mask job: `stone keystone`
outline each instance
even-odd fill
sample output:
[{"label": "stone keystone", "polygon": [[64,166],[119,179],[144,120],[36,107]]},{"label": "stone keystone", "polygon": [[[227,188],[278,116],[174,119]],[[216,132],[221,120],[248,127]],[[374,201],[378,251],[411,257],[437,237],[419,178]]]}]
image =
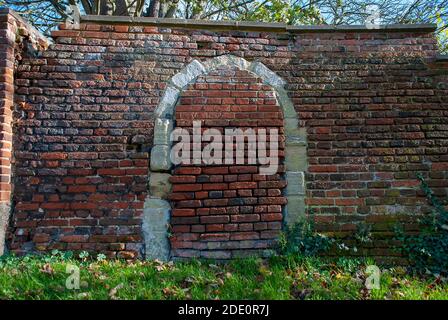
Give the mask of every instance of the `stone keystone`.
[{"label": "stone keystone", "polygon": [[231,55],[224,55],[205,61],[203,64],[207,72],[209,72],[215,70],[219,68],[225,67],[229,68],[230,67],[235,67],[241,70],[246,70],[251,71],[249,70],[250,66],[250,62],[240,57],[235,56]]}]

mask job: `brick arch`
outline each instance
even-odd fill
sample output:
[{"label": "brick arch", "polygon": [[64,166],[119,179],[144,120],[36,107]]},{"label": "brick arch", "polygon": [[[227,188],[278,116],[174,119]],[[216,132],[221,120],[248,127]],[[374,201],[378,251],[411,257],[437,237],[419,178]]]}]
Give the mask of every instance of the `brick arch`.
[{"label": "brick arch", "polygon": [[286,82],[263,64],[257,61],[250,62],[240,57],[229,55],[224,55],[202,62],[194,60],[178,73],[171,78],[155,111],[154,138],[150,162],[149,196],[145,203],[143,226],[143,232],[145,240],[146,258],[152,259],[156,258],[166,260],[170,258],[170,252],[167,227],[170,219],[171,207],[168,198],[171,188],[169,180],[172,166],[170,159],[170,135],[174,127],[174,114],[179,98],[189,85],[195,82],[198,77],[223,68],[234,68],[246,71],[261,79],[263,83],[272,88],[279,106],[283,114],[283,124],[285,135],[285,176],[287,183],[285,194],[289,203],[283,208],[283,217],[286,225],[294,224],[305,210],[305,172],[307,167],[306,154],[306,133],[304,128],[299,128],[298,119],[294,106],[284,87]]}]

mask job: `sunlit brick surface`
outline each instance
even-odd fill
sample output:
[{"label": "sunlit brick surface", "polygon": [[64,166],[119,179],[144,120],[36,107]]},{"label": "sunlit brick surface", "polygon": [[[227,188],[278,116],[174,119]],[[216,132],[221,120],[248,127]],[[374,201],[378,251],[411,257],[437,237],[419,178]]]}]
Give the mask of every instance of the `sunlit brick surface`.
[{"label": "sunlit brick surface", "polygon": [[[17,68],[13,133],[13,213],[8,239],[8,247],[15,253],[56,249],[101,251],[109,256],[132,257],[142,256],[142,212],[147,192],[150,152],[152,145],[154,110],[158,104],[169,79],[194,59],[202,61],[224,54],[240,56],[249,61],[258,60],[286,81],[286,89],[295,106],[301,126],[308,131],[308,171],[306,175],[307,201],[319,230],[352,239],[360,226],[370,224],[375,240],[355,253],[382,256],[397,254],[390,250],[390,240],[396,221],[405,221],[407,230],[417,230],[416,218],[418,214],[428,212],[427,202],[419,188],[416,173],[421,172],[437,195],[446,196],[448,184],[448,100],[446,65],[433,61],[438,51],[434,35],[429,31],[355,31],[282,33],[251,31],[209,31],[169,27],[82,24],[80,30],[60,30],[54,32],[55,44],[38,57],[24,57]],[[253,221],[232,221],[237,214],[224,214],[221,222],[200,223],[200,219],[222,215],[198,215],[197,208],[176,207],[172,219],[194,219],[186,225],[188,237],[210,236],[216,232],[224,238],[215,238],[217,243],[245,240],[267,242],[271,239],[262,239],[264,225],[260,214],[256,213]],[[224,190],[185,190],[191,193],[207,192],[206,200],[186,199],[181,201],[212,201],[203,209],[222,208],[213,204],[212,191],[239,191],[269,190],[254,180],[254,173],[241,173],[233,182],[234,173],[222,174]],[[280,219],[277,212],[268,213],[277,217],[265,231],[276,233]],[[216,98],[224,98],[223,89],[191,89],[216,93]],[[210,230],[221,227],[236,225],[236,233]],[[229,188],[238,184],[255,182],[257,187]],[[278,121],[278,112],[274,112],[266,122]],[[229,240],[241,231],[244,238]],[[173,224],[180,235],[181,224]],[[252,175],[247,181],[237,181],[245,176]],[[8,194],[6,185],[1,194]],[[191,232],[195,224],[199,230]],[[197,179],[199,175],[187,173]],[[252,232],[256,239],[249,239]]]},{"label": "sunlit brick surface", "polygon": [[[272,248],[282,227],[282,205],[286,204],[286,198],[282,194],[282,189],[287,185],[282,176],[283,166],[279,166],[279,171],[273,175],[262,175],[259,171],[259,165],[248,163],[248,147],[246,138],[245,163],[237,164],[233,156],[234,165],[226,165],[224,160],[225,152],[222,153],[222,165],[182,165],[175,169],[171,180],[173,187],[171,197],[174,207],[171,220],[173,235],[171,242],[174,257],[204,257],[224,259],[253,254],[257,251]],[[201,77],[184,91],[176,108],[175,116],[177,127],[192,131],[193,121],[202,121],[202,132],[210,128],[217,129],[224,134],[226,128],[253,129],[255,133],[259,129],[265,129],[269,136],[269,130],[274,129],[279,132],[279,163],[283,160],[284,152],[283,117],[272,89],[248,72],[223,68]],[[236,150],[236,141],[232,149]],[[210,143],[204,142],[204,147]]]}]

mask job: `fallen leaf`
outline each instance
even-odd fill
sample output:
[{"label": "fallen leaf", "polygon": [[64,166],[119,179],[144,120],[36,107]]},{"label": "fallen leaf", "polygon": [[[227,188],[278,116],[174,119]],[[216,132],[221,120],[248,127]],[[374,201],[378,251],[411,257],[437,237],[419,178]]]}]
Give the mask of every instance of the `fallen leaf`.
[{"label": "fallen leaf", "polygon": [[40,271],[44,273],[52,275],[53,273],[54,275],[54,271],[53,269],[49,263],[44,264]]},{"label": "fallen leaf", "polygon": [[175,296],[177,293],[177,291],[173,288],[169,287],[165,287],[167,288],[162,289],[163,294],[167,297]]},{"label": "fallen leaf", "polygon": [[123,288],[124,286],[121,282],[120,284],[113,288],[109,291],[109,296],[112,300],[116,300],[117,299],[116,295],[118,292],[118,290]]},{"label": "fallen leaf", "polygon": [[83,293],[79,293],[77,297],[79,298],[77,299],[86,299],[88,298],[90,294],[86,292],[81,292]]},{"label": "fallen leaf", "polygon": [[272,271],[269,270],[265,265],[261,265],[259,269],[259,272],[264,276],[268,276],[272,275]]},{"label": "fallen leaf", "polygon": [[166,270],[164,269],[166,268],[162,265],[159,265],[154,268],[159,272]]}]

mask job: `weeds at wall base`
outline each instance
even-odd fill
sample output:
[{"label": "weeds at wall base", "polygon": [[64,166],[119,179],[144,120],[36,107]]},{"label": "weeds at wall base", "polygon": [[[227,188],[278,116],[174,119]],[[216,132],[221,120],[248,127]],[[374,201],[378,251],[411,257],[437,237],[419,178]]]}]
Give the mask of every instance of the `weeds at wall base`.
[{"label": "weeds at wall base", "polygon": [[396,239],[403,244],[397,248],[409,261],[409,265],[411,270],[417,273],[425,273],[446,276],[448,273],[448,212],[446,208],[447,201],[438,198],[431,189],[421,174],[417,175],[421,183],[421,188],[433,209],[429,215],[421,219],[422,230],[416,235],[412,235],[406,234],[403,227],[398,225],[396,229]]}]

